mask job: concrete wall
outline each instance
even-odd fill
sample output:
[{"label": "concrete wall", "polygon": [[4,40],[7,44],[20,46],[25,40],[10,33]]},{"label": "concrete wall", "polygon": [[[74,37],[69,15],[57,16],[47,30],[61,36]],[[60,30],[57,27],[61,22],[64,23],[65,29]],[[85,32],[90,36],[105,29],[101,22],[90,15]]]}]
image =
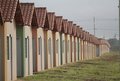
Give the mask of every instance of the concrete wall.
[{"label": "concrete wall", "polygon": [[79,59],[77,60],[81,60],[81,39],[79,37]]},{"label": "concrete wall", "polygon": [[74,36],[72,36],[72,47],[71,45],[72,49],[72,62],[76,62],[75,61],[74,57],[75,59],[74,54]]},{"label": "concrete wall", "polygon": [[37,38],[38,40],[37,35],[37,27],[32,27],[32,48],[33,52],[32,50],[33,54],[32,53],[33,57],[33,71],[36,72],[37,72],[37,67],[38,69],[37,63],[37,59],[38,61],[37,55],[39,51],[37,45],[40,43],[37,43]]},{"label": "concrete wall", "polygon": [[83,44],[83,40],[81,40],[81,60],[85,59],[84,58],[83,52],[84,54],[84,51],[83,47],[84,49]]},{"label": "concrete wall", "polygon": [[4,55],[3,57],[4,53],[4,27],[3,24],[2,26],[0,22],[0,81],[4,81],[4,77],[3,79],[4,75]]},{"label": "concrete wall", "polygon": [[[32,75],[33,74],[33,55],[32,54],[33,52],[32,52],[32,28],[28,26],[24,26],[23,29],[24,30],[24,36],[25,37],[24,40],[25,40],[26,38],[29,38],[28,46],[27,47],[28,49],[26,50],[25,48],[25,67],[24,68],[25,68],[25,76]],[[27,44],[24,42],[24,46],[26,47],[25,45]],[[26,54],[26,51],[28,52],[28,54]],[[27,55],[27,57],[26,56]],[[27,50],[28,50],[28,51]]]},{"label": "concrete wall", "polygon": [[65,58],[66,52],[66,48],[65,39],[65,35],[66,34],[62,33],[62,63],[65,64],[66,64]]},{"label": "concrete wall", "polygon": [[76,47],[76,63],[78,60],[78,42],[77,37],[75,37]]},{"label": "concrete wall", "polygon": [[67,63],[70,63],[71,61],[71,52],[70,47],[71,49],[70,39],[70,35],[67,35]]},{"label": "concrete wall", "polygon": [[61,57],[60,44],[60,34],[61,33],[57,32],[55,34],[55,50],[56,62],[56,66],[60,66],[61,64]]},{"label": "concrete wall", "polygon": [[16,29],[17,39],[16,37],[17,41],[16,39],[17,45],[16,43],[17,49],[17,55],[16,53],[17,57],[17,76],[19,77],[24,76],[24,64],[25,60],[24,62],[25,56],[24,58],[25,53],[24,50],[25,52],[24,48],[25,49],[24,45],[23,41],[24,43],[24,37],[23,26],[16,25]]},{"label": "concrete wall", "polygon": [[[45,65],[44,65],[45,63],[44,62],[45,59],[44,59],[44,31],[43,28],[39,28],[37,29],[37,57],[36,58],[37,58],[37,71],[41,71],[41,70],[44,70],[46,68],[44,67]],[[40,43],[39,39],[41,39],[41,43]],[[41,44],[40,46],[39,44]],[[42,44],[41,44],[42,43]],[[41,49],[42,49],[42,50]]]},{"label": "concrete wall", "polygon": [[[14,20],[11,24],[11,22],[6,22],[4,23],[5,33],[5,44],[6,42],[5,47],[6,48],[5,51],[6,51],[5,54],[6,55],[8,56],[6,57],[7,63],[7,71],[6,69],[7,72],[7,76],[6,74],[7,78],[7,81],[17,80],[15,79],[17,79],[17,75],[16,72],[17,74],[16,69],[16,61],[17,63],[16,56],[16,26]],[[8,50],[8,46],[7,37],[9,38],[9,52],[7,50]],[[9,53],[9,57],[8,54],[8,52]]]},{"label": "concrete wall", "polygon": [[67,41],[68,43],[67,38],[67,34],[65,34],[65,49],[66,47],[65,51],[66,49],[65,54],[65,62],[67,65],[67,51],[68,53],[67,44],[68,44]]},{"label": "concrete wall", "polygon": [[49,68],[53,68],[53,39],[52,32],[53,31],[49,30],[47,32],[47,48],[48,54],[47,53],[48,57],[47,55],[48,58],[48,62],[47,60],[48,64],[48,68],[47,66],[48,70]]}]

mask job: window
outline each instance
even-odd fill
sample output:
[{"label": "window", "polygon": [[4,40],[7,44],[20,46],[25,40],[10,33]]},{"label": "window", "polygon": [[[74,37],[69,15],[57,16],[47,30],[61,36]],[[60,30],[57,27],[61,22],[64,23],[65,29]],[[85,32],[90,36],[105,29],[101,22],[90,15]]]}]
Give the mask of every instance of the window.
[{"label": "window", "polygon": [[10,55],[9,52],[10,54],[9,49],[10,49],[9,46],[9,36],[7,36],[7,59],[10,60],[9,55]]},{"label": "window", "polygon": [[10,35],[8,36],[7,37],[7,59],[10,60],[10,55],[12,55],[12,36]]},{"label": "window", "polygon": [[29,37],[28,37],[26,38],[25,39],[25,53],[27,59],[29,52]]},{"label": "window", "polygon": [[72,43],[72,51],[74,54],[74,40]]},{"label": "window", "polygon": [[48,43],[48,49],[50,55],[51,53],[51,38],[49,38]]},{"label": "window", "polygon": [[56,43],[56,53],[59,53],[59,40],[57,38]]},{"label": "window", "polygon": [[42,38],[41,37],[38,39],[39,43],[39,55],[42,54]]},{"label": "window", "polygon": [[25,38],[25,49],[26,59],[27,57],[27,38]]},{"label": "window", "polygon": [[69,53],[69,41],[68,39],[67,46],[67,50]]},{"label": "window", "polygon": [[12,48],[13,48],[12,45],[12,36],[10,34],[10,46],[11,56],[12,58],[12,51],[13,53]]},{"label": "window", "polygon": [[64,54],[65,47],[64,49],[65,41],[63,39],[62,44],[62,51]]}]

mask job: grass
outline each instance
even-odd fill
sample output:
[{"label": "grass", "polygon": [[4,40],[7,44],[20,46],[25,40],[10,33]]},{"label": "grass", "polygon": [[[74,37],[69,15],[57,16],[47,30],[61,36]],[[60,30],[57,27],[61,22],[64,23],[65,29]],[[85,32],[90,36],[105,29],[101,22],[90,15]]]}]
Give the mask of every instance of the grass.
[{"label": "grass", "polygon": [[26,78],[21,78],[17,81],[120,81],[120,57],[117,52],[115,53],[116,52],[112,52],[108,54],[105,54],[105,55],[95,59],[81,62],[79,62],[72,64],[68,64],[64,66],[60,67],[45,71],[38,73],[33,76],[25,77]]}]

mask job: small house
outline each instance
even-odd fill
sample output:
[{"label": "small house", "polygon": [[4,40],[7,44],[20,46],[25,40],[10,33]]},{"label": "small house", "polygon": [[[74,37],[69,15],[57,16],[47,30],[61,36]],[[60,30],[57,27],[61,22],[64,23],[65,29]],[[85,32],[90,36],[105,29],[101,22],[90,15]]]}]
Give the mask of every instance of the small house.
[{"label": "small house", "polygon": [[62,26],[62,63],[65,64],[67,63],[67,30],[68,20],[67,19],[63,19]]},{"label": "small house", "polygon": [[53,37],[54,39],[53,32],[54,27],[55,13],[53,12],[47,12],[47,15],[45,21],[45,26],[44,30],[45,28],[44,35],[44,44],[45,48],[44,46],[45,52],[45,69],[53,68],[53,62],[54,64],[53,60],[54,56],[53,53],[54,55],[54,50],[53,45],[54,47],[53,39],[54,41]]},{"label": "small house", "polygon": [[62,19],[62,29],[61,27],[62,35],[62,64],[66,64],[67,55],[66,57],[67,53],[66,49],[67,50],[66,44],[67,40],[66,33],[67,35],[67,25],[68,25],[67,21],[68,23],[67,19]]},{"label": "small house", "polygon": [[62,28],[62,16],[55,16],[55,21],[54,25],[55,37],[54,44],[55,42],[54,46],[55,44],[55,55],[54,53],[55,60],[54,60],[55,62],[55,66],[59,66],[62,65],[62,36],[61,32]]},{"label": "small house", "polygon": [[44,55],[45,57],[44,43],[44,31],[45,21],[47,13],[47,11],[46,7],[36,7],[35,10],[36,20],[38,28],[35,27],[35,29],[38,29],[34,31],[36,31],[36,35],[34,36],[36,36],[36,40],[37,44],[35,47],[33,46],[34,51],[36,46],[36,48],[37,52],[33,51],[35,52],[33,55],[33,70],[34,72],[38,72],[45,69],[45,59]]},{"label": "small house", "polygon": [[17,26],[17,33],[16,31],[17,35],[17,75],[18,77],[32,75],[33,73],[33,60],[32,56],[33,58],[32,45],[32,19],[34,11],[34,3],[20,3],[20,7],[22,15],[23,21],[23,26]]}]

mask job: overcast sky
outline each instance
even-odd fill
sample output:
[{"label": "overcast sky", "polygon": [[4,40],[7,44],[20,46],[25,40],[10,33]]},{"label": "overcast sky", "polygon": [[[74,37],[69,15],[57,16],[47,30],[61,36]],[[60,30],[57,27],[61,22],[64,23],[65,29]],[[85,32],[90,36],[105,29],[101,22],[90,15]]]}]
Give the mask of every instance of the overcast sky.
[{"label": "overcast sky", "polygon": [[80,25],[84,29],[88,31],[92,34],[93,34],[93,30],[94,26],[93,20],[94,16],[96,20],[96,36],[99,37],[104,37],[108,39],[109,38],[113,38],[116,33],[118,38],[118,0],[19,0],[22,2],[34,2],[35,4],[35,6],[43,7],[47,7],[47,10],[50,12],[55,12],[57,16],[62,16],[66,19],[70,19],[69,20],[74,22],[76,24]]}]

